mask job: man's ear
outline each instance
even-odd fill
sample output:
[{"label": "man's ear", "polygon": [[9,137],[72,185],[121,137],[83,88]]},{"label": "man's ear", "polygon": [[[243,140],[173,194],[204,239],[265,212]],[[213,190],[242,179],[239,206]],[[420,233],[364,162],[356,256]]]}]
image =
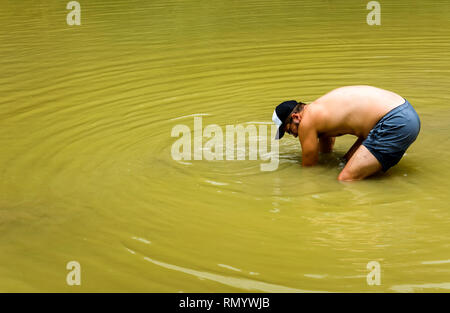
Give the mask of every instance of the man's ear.
[{"label": "man's ear", "polygon": [[299,123],[301,120],[300,114],[298,113],[292,113],[291,118],[292,116],[292,120],[296,123]]}]

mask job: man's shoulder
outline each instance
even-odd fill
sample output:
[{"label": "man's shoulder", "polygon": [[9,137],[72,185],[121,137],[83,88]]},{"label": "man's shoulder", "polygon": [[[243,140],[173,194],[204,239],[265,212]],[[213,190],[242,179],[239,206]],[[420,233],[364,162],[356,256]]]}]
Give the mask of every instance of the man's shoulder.
[{"label": "man's shoulder", "polygon": [[315,128],[321,124],[327,114],[327,106],[322,103],[318,102],[314,102],[310,104],[308,104],[306,109],[300,126],[303,124],[304,127],[309,128]]}]

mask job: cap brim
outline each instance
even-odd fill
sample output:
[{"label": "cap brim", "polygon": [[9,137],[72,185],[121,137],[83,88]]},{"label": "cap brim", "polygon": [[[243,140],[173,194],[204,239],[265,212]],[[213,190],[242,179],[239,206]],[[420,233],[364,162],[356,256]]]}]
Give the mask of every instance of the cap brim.
[{"label": "cap brim", "polygon": [[284,135],[285,133],[284,126],[283,124],[278,128],[277,133],[275,139],[277,140],[281,139]]}]

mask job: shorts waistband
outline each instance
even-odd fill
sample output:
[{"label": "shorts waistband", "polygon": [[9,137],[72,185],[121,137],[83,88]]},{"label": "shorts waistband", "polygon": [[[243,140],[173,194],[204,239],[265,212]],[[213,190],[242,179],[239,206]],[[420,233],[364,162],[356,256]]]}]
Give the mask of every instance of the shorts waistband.
[{"label": "shorts waistband", "polygon": [[404,103],[394,108],[384,115],[380,121],[381,121],[397,113],[398,112],[403,110],[410,106],[410,104],[407,99],[402,98],[406,101]]}]

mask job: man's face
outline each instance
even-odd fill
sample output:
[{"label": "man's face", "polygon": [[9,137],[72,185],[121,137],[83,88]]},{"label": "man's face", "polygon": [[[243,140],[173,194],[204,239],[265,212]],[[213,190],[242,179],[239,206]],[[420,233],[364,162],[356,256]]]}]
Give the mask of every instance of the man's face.
[{"label": "man's face", "polygon": [[298,137],[298,132],[299,122],[300,122],[295,113],[288,119],[290,120],[286,123],[285,130],[288,134],[293,135],[295,138]]}]

